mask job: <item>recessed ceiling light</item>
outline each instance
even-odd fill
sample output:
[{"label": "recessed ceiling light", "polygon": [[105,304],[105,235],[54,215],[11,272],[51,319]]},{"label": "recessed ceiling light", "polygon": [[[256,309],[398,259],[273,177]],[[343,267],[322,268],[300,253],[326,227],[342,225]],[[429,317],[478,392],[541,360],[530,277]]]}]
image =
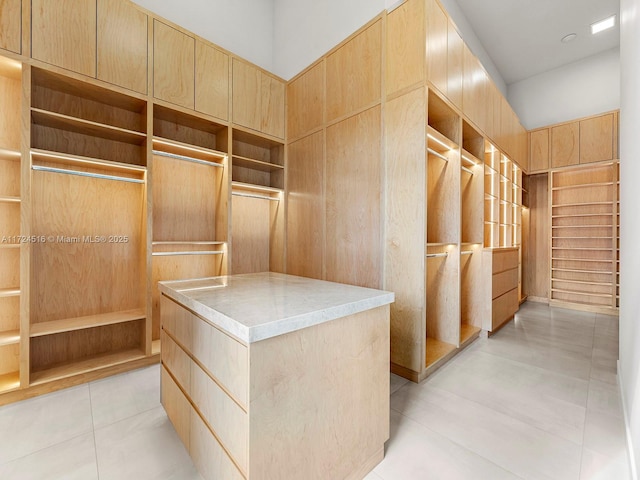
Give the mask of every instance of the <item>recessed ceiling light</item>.
[{"label": "recessed ceiling light", "polygon": [[600,21],[591,24],[591,34],[595,34],[613,27],[615,26],[616,14],[606,18]]},{"label": "recessed ceiling light", "polygon": [[575,33],[570,33],[562,38],[561,41],[563,43],[568,43],[575,39],[577,36],[577,34]]}]

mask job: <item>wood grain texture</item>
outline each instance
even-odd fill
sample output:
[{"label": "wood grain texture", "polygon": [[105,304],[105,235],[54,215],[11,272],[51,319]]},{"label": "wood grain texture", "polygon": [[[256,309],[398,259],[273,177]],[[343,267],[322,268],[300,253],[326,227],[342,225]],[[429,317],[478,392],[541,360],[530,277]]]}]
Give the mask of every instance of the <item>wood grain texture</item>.
[{"label": "wood grain texture", "polygon": [[535,172],[548,170],[550,166],[549,155],[550,157],[550,130],[546,128],[538,130],[529,133],[530,139],[530,163],[529,167],[531,172]]},{"label": "wood grain texture", "polygon": [[461,233],[460,237],[462,243],[482,243],[483,239],[483,204],[484,194],[483,171],[484,169],[482,165],[471,166],[467,165],[466,167],[475,173],[471,174],[465,171],[461,171]]},{"label": "wood grain texture", "polygon": [[188,394],[191,392],[192,384],[191,366],[192,362],[188,355],[174,341],[171,336],[162,330],[160,339],[161,341],[161,357],[163,368],[169,371],[181,388]]},{"label": "wood grain texture", "polygon": [[467,117],[481,129],[485,131],[485,122],[484,118],[485,114],[482,107],[483,97],[483,78],[484,72],[479,61],[471,51],[467,45],[463,43],[463,70],[462,109]]},{"label": "wood grain texture", "polygon": [[386,72],[385,87],[387,95],[397,92],[413,85],[424,81],[426,70],[425,61],[426,57],[425,46],[425,2],[420,0],[408,0],[388,14],[386,29]]},{"label": "wood grain texture", "polygon": [[284,139],[285,135],[285,83],[269,75],[261,73],[261,96],[260,100],[261,112],[260,131],[264,133],[275,137]]},{"label": "wood grain texture", "polygon": [[288,205],[287,220],[287,273],[313,278],[322,279],[324,260],[325,217],[324,182],[325,174],[324,151],[324,132],[318,132],[288,145],[287,171],[288,179],[287,201]]},{"label": "wood grain texture", "polygon": [[427,4],[427,51],[428,73],[428,79],[442,94],[447,95],[448,83],[448,69],[447,65],[448,49],[448,20],[447,15],[436,0],[429,0]]},{"label": "wood grain texture", "polygon": [[32,0],[32,19],[31,55],[35,59],[95,78],[96,74],[96,0],[62,0],[54,2],[43,0]]},{"label": "wood grain texture", "polygon": [[154,19],[153,83],[154,87],[153,95],[156,98],[191,109],[194,109],[195,87],[195,38]]},{"label": "wood grain texture", "polygon": [[14,296],[12,297],[6,297],[0,298],[0,332],[15,331],[20,329],[20,296]]},{"label": "wood grain texture", "polygon": [[460,237],[461,221],[461,214],[460,179],[461,175],[459,151],[451,150],[446,156],[450,159],[446,161],[432,155],[428,155],[427,166],[427,243],[457,243]]},{"label": "wood grain texture", "polygon": [[249,470],[251,478],[303,478],[307,479],[346,478],[368,460],[389,437],[389,307],[385,306],[255,343],[251,345],[250,403],[250,445],[251,457]]},{"label": "wood grain texture", "polygon": [[493,298],[500,296],[509,291],[513,289],[518,283],[518,269],[516,264],[516,268],[511,269],[507,270],[497,273],[492,276],[492,292]]},{"label": "wood grain texture", "polygon": [[[17,373],[19,370],[19,345],[14,344],[8,345],[0,346],[0,376]],[[17,376],[12,375],[12,381],[11,383],[15,385],[16,380],[18,380]],[[4,389],[0,385],[0,393]]]},{"label": "wood grain texture", "polygon": [[232,201],[231,230],[232,251],[231,268],[232,274],[251,273],[269,271],[270,261],[270,234],[271,230],[270,213],[271,201],[262,199],[233,196]]},{"label": "wood grain texture", "polygon": [[17,76],[0,75],[0,102],[2,105],[2,109],[0,113],[0,149],[9,149],[19,153],[21,144],[21,123],[15,119],[20,119],[21,111],[21,90],[22,86],[19,74],[20,70],[14,67],[16,71]]},{"label": "wood grain texture", "polygon": [[460,342],[463,343],[470,333],[464,331],[466,326],[472,326],[476,328],[472,329],[474,334],[476,329],[480,329],[482,325],[483,291],[482,286],[483,281],[482,274],[482,253],[480,245],[469,246],[463,244],[462,251],[470,250],[474,253],[466,255],[461,255],[460,264],[460,309],[461,331]]},{"label": "wood grain texture", "polygon": [[241,60],[234,58],[232,62],[233,66],[232,108],[233,122],[251,129],[259,131],[261,124],[261,105],[262,73],[254,66]]},{"label": "wood grain texture", "polygon": [[581,164],[614,159],[614,145],[615,141],[614,134],[614,114],[611,113],[606,115],[593,117],[579,122],[580,138],[580,162]]},{"label": "wood grain texture", "polygon": [[289,139],[295,139],[316,128],[320,127],[323,123],[325,105],[324,102],[324,94],[325,62],[321,61],[304,73],[287,84],[286,90],[287,104],[287,131]]},{"label": "wood grain texture", "polygon": [[5,49],[20,54],[21,52],[22,16],[22,0],[3,0],[0,4],[0,49]]},{"label": "wood grain texture", "polygon": [[191,414],[192,408],[187,399],[167,370],[164,365],[161,370],[161,402],[170,420],[178,435],[189,452],[190,449],[190,432]]},{"label": "wood grain texture", "polygon": [[[11,202],[4,202],[0,201],[0,236],[5,236],[12,237],[21,235],[20,222],[20,218],[21,212],[19,203]],[[3,250],[2,251],[2,255],[7,258],[13,253]],[[7,240],[12,243],[20,243],[12,239]],[[15,287],[19,283],[15,283],[11,286]],[[11,275],[17,275],[17,273],[13,273]]]},{"label": "wood grain texture", "polygon": [[513,318],[518,309],[519,302],[518,287],[515,288],[492,301],[492,327],[491,331],[495,331],[505,323]]},{"label": "wood grain texture", "polygon": [[97,78],[108,82],[143,94],[147,94],[148,56],[148,16],[130,3],[122,0],[97,0]]},{"label": "wood grain texture", "polygon": [[464,53],[463,49],[464,43],[454,24],[448,19],[447,69],[447,96],[452,103],[457,107],[462,109],[463,103],[463,81]]},{"label": "wood grain texture", "polygon": [[225,120],[229,120],[229,72],[230,66],[229,55],[200,40],[196,40],[195,49],[196,54],[195,69],[195,110]]},{"label": "wood grain texture", "polygon": [[375,107],[327,128],[326,136],[327,188],[326,193],[326,280],[339,282],[374,288],[379,287],[382,283],[382,250],[380,232],[382,219],[381,204],[381,167],[382,163],[381,138],[381,107]]},{"label": "wood grain texture", "polygon": [[385,113],[385,190],[386,204],[385,217],[386,229],[384,267],[385,274],[383,288],[396,293],[396,300],[391,306],[391,362],[419,373],[424,369],[425,307],[425,219],[426,196],[424,187],[426,174],[425,161],[425,120],[426,107],[425,88],[418,88],[412,92],[387,102]]},{"label": "wood grain texture", "polygon": [[428,249],[428,254],[448,251],[448,257],[427,258],[426,267],[426,319],[427,337],[435,339],[457,347],[460,339],[460,261],[459,250],[457,246],[449,246],[445,247],[435,247]]},{"label": "wood grain texture", "polygon": [[327,121],[331,121],[345,116],[375,103],[381,99],[382,55],[382,21],[378,20],[327,56],[326,63],[326,99]]},{"label": "wood grain texture", "polygon": [[551,128],[551,167],[555,168],[579,164],[579,122],[572,123],[555,126]]}]

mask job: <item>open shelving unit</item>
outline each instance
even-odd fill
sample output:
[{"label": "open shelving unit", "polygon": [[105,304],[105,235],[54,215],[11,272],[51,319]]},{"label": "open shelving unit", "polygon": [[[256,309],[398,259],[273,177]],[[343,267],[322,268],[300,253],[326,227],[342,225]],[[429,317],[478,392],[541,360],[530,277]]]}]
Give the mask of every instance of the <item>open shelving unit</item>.
[{"label": "open shelving unit", "polygon": [[19,237],[21,233],[21,140],[20,120],[21,116],[22,72],[21,64],[0,56],[0,237],[0,394],[20,387],[21,334],[20,315],[22,297],[21,292],[21,263],[22,243]]},{"label": "open shelving unit", "polygon": [[160,294],[156,282],[223,275],[228,272],[228,260],[227,247],[228,238],[227,223],[229,215],[229,164],[228,160],[229,128],[208,119],[172,110],[159,105],[154,105],[154,136],[152,142],[152,163],[150,167],[152,207],[151,277],[152,281],[151,296],[152,314],[151,335],[152,347],[155,352],[159,348],[160,332]]},{"label": "open shelving unit", "polygon": [[485,145],[484,160],[484,246],[490,248],[498,247],[500,244],[500,182],[499,169],[500,153],[492,144],[487,141]]},{"label": "open shelving unit", "polygon": [[566,169],[551,172],[551,255],[550,300],[557,304],[568,304],[598,311],[613,312],[618,308],[618,259],[619,255],[618,224],[618,166],[617,161],[585,167]]}]

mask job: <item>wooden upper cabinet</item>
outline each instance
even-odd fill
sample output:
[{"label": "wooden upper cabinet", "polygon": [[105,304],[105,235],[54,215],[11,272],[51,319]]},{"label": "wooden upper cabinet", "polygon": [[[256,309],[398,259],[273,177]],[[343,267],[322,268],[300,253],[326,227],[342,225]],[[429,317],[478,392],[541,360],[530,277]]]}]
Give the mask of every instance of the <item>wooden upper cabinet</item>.
[{"label": "wooden upper cabinet", "polygon": [[128,2],[121,0],[97,0],[97,78],[108,82],[143,94],[147,94],[148,76],[148,16]]},{"label": "wooden upper cabinet", "polygon": [[31,56],[35,59],[92,77],[96,77],[96,0],[32,0],[32,46]]},{"label": "wooden upper cabinet", "polygon": [[179,105],[187,108],[194,109],[195,59],[195,38],[184,33],[157,20],[154,20],[154,37],[153,94],[155,98]]},{"label": "wooden upper cabinet", "polygon": [[386,41],[387,50],[386,57],[386,91],[388,95],[420,82],[424,80],[425,70],[425,62],[424,1],[418,0],[411,0],[404,3],[389,13],[387,18]]},{"label": "wooden upper cabinet", "polygon": [[579,122],[570,123],[551,127],[551,167],[554,168],[578,164],[579,162]]},{"label": "wooden upper cabinet", "polygon": [[341,46],[327,57],[327,83],[326,87],[327,103],[327,121],[331,121],[345,116],[375,103],[380,100],[381,94],[382,22],[379,20]]},{"label": "wooden upper cabinet", "polygon": [[548,128],[537,130],[530,132],[530,154],[529,163],[530,171],[532,172],[548,170],[550,165],[549,160],[550,138],[550,133]]},{"label": "wooden upper cabinet", "polygon": [[447,76],[447,96],[454,105],[461,109],[463,102],[463,75],[464,53],[464,43],[460,35],[451,21],[448,21],[448,43],[447,66],[448,75]]},{"label": "wooden upper cabinet", "polygon": [[280,138],[284,138],[284,131],[285,83],[265,73],[255,66],[241,60],[233,58],[233,81],[232,94],[233,122],[239,125]]},{"label": "wooden upper cabinet", "polygon": [[287,130],[290,140],[295,139],[319,126],[323,125],[324,105],[324,62],[320,62],[288,83],[287,88]]},{"label": "wooden upper cabinet", "polygon": [[0,0],[0,49],[8,50],[17,53],[21,53],[21,27],[22,17],[21,13],[22,5],[21,0]]},{"label": "wooden upper cabinet", "polygon": [[447,15],[436,0],[428,0],[427,23],[427,46],[428,80],[442,93],[447,95],[448,83],[448,69],[447,65],[448,49],[448,27],[449,21]]},{"label": "wooden upper cabinet", "polygon": [[614,159],[614,153],[615,137],[614,133],[615,115],[614,113],[598,116],[586,119],[579,122],[580,140],[580,163],[587,163]]},{"label": "wooden upper cabinet", "polygon": [[462,108],[466,116],[481,129],[484,129],[484,122],[481,118],[482,111],[481,106],[483,88],[482,69],[478,60],[473,54],[466,44],[463,44],[463,91]]},{"label": "wooden upper cabinet", "polygon": [[225,120],[229,120],[229,55],[200,40],[196,40],[195,86],[195,110]]}]

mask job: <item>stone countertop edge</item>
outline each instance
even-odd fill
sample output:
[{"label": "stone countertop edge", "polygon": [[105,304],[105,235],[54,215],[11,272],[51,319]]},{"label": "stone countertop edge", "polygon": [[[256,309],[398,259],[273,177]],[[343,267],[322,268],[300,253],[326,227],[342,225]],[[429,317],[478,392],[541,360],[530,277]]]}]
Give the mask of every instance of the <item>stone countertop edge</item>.
[{"label": "stone countertop edge", "polygon": [[[183,292],[171,287],[181,283],[219,279],[224,277],[212,277],[207,279],[193,279],[181,281],[175,281],[159,282],[159,288],[161,292],[199,315],[205,320],[245,343],[249,344],[306,328],[389,304],[395,302],[395,294],[391,292],[344,284],[347,287],[367,289],[373,293],[371,297],[362,299],[292,316],[282,318],[266,323],[253,326],[249,326],[216,310],[189,296],[189,290]],[[306,279],[316,282],[337,283],[313,279]],[[295,277],[299,279],[305,279],[304,277]]]}]

